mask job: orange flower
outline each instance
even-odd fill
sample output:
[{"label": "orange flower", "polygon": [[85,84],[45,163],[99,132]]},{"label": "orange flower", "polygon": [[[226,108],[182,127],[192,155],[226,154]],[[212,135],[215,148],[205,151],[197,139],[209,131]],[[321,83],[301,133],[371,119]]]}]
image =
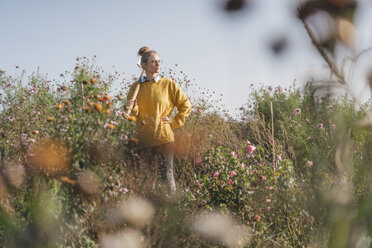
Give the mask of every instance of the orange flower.
[{"label": "orange flower", "polygon": [[98,97],[98,101],[103,102],[105,101],[105,99],[101,97]]},{"label": "orange flower", "polygon": [[105,112],[107,113],[105,114],[110,114],[111,112],[110,108],[109,110],[108,108]]},{"label": "orange flower", "polygon": [[68,90],[67,89],[67,87],[65,86],[61,86],[60,89],[64,91]]},{"label": "orange flower", "polygon": [[107,124],[107,128],[111,129],[111,130],[115,129],[115,126],[112,124]]},{"label": "orange flower", "polygon": [[65,104],[70,106],[71,104],[72,103],[68,100],[64,100],[64,104]]},{"label": "orange flower", "polygon": [[82,109],[85,110],[87,112],[91,112],[91,109],[87,106],[86,106]]},{"label": "orange flower", "polygon": [[97,79],[93,77],[92,79],[91,77],[91,83],[94,84],[95,84],[97,80],[95,80]]},{"label": "orange flower", "polygon": [[120,100],[122,100],[124,98],[120,95],[115,96]]},{"label": "orange flower", "polygon": [[101,104],[99,103],[95,103],[95,107],[98,112],[101,112],[103,108]]},{"label": "orange flower", "polygon": [[138,139],[136,138],[130,138],[130,140],[129,141],[137,144],[138,143]]},{"label": "orange flower", "polygon": [[104,97],[104,99],[108,101],[111,100],[111,96],[110,96],[106,94]]},{"label": "orange flower", "polygon": [[33,134],[38,134],[40,132],[37,130],[32,131]]},{"label": "orange flower", "polygon": [[60,103],[56,105],[56,108],[60,110],[64,107],[64,103]]},{"label": "orange flower", "polygon": [[61,176],[60,180],[64,182],[68,183],[72,185],[76,185],[74,184],[76,183],[75,180],[69,179],[69,178],[65,176]]},{"label": "orange flower", "polygon": [[125,112],[122,112],[122,114],[124,117],[125,118],[130,121],[135,122],[136,121],[136,117],[131,115],[129,115]]},{"label": "orange flower", "polygon": [[48,118],[47,116],[47,121],[52,122],[56,121],[55,120],[55,118],[49,116]]},{"label": "orange flower", "polygon": [[108,102],[107,105],[107,106],[110,110],[111,106],[111,102]]}]

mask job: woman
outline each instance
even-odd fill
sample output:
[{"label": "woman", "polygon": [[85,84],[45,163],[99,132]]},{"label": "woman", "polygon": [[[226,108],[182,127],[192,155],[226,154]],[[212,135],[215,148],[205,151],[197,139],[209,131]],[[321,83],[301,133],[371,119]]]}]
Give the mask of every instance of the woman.
[{"label": "woman", "polygon": [[[165,171],[165,176],[168,188],[168,193],[172,195],[176,193],[176,188],[173,170],[174,144],[175,141],[174,136],[173,129],[183,126],[187,118],[191,111],[191,104],[188,98],[184,93],[172,79],[159,77],[159,73],[161,61],[157,52],[150,50],[146,47],[142,47],[138,53],[141,57],[141,66],[145,72],[145,76],[142,77],[130,87],[127,100],[131,99],[135,90],[137,83],[141,84],[136,100],[133,102],[134,106],[130,115],[136,115],[136,126],[138,134],[139,142],[138,146],[151,157],[149,161],[154,162],[157,157],[162,157],[162,162],[159,166],[161,171]],[[151,166],[155,167],[156,178],[158,171],[158,165],[153,163]],[[171,115],[175,107],[178,113],[171,119]],[[155,188],[155,180],[153,186]]]}]

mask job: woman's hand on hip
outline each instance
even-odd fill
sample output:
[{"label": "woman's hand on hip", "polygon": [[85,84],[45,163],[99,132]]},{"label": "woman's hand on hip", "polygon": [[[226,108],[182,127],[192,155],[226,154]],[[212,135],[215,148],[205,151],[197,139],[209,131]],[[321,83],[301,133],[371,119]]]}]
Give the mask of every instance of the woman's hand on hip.
[{"label": "woman's hand on hip", "polygon": [[170,118],[167,116],[165,116],[160,119],[163,123],[170,124],[171,122]]}]

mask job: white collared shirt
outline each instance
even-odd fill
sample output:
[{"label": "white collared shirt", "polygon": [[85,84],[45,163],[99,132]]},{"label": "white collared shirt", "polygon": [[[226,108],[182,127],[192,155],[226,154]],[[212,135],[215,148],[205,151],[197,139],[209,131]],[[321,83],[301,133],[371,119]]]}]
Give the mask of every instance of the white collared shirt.
[{"label": "white collared shirt", "polygon": [[140,82],[143,83],[145,82],[155,80],[153,81],[158,82],[159,81],[161,77],[158,75],[153,79],[149,80],[144,76],[143,75],[140,79]]}]

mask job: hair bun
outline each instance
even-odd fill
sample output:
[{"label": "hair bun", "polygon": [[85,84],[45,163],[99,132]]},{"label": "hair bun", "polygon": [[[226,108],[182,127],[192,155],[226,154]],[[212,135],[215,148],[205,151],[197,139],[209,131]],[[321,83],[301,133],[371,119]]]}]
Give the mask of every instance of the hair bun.
[{"label": "hair bun", "polygon": [[138,55],[141,56],[145,53],[151,50],[146,46],[144,46],[140,48],[138,52]]}]

